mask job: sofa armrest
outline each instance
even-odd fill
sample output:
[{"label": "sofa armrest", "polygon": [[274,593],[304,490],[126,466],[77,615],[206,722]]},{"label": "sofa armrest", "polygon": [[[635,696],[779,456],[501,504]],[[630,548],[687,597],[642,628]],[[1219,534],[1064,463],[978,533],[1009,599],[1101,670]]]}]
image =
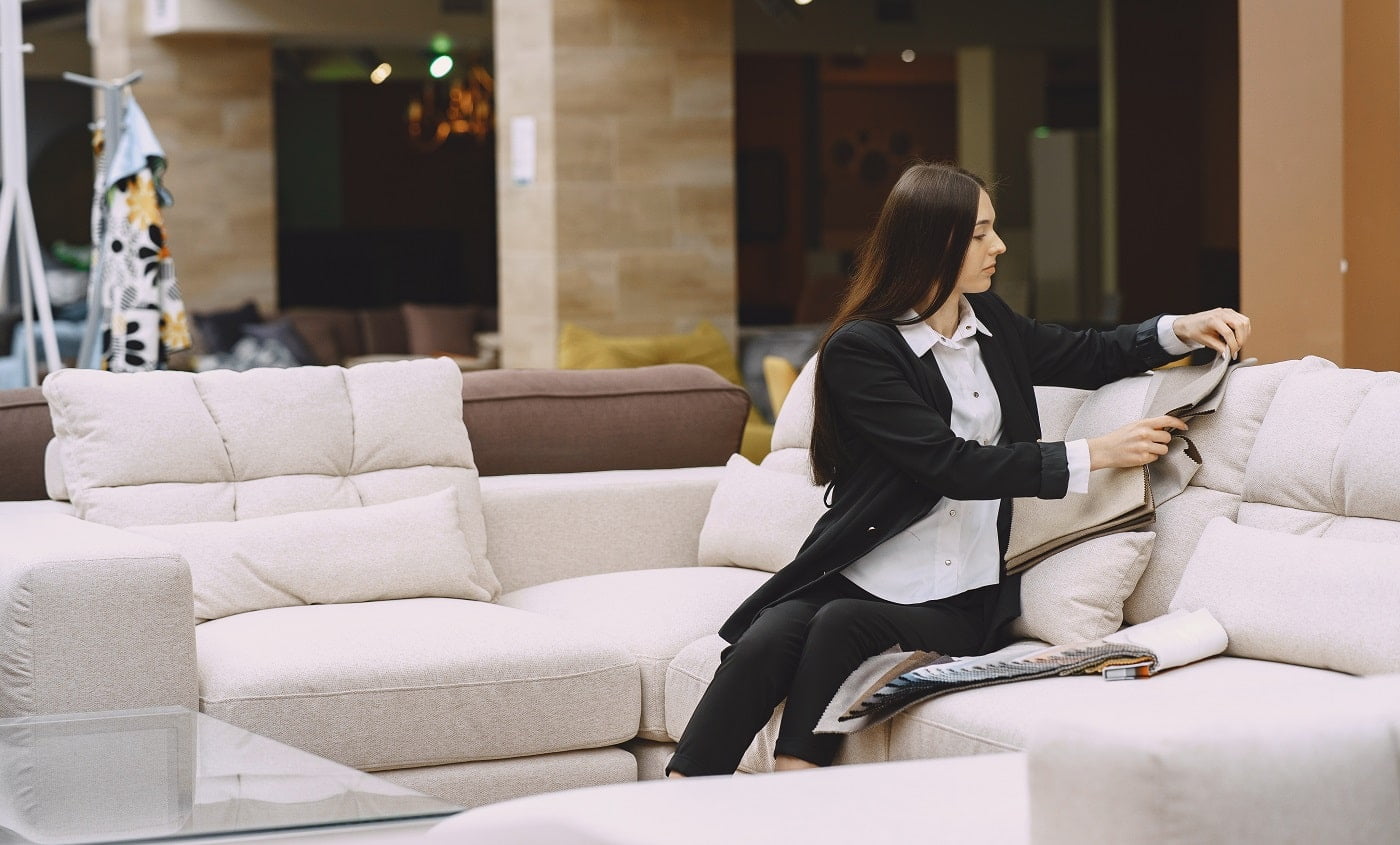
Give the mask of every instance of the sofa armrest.
[{"label": "sofa armrest", "polygon": [[489,558],[505,592],[572,577],[608,572],[697,565],[699,535],[723,467],[700,467],[677,469],[631,470],[528,475],[488,476],[481,479]]},{"label": "sofa armrest", "polygon": [[5,514],[0,521],[0,629],[0,717],[9,717],[176,705],[199,709],[191,583],[187,562],[167,544],[63,514],[28,514]]}]

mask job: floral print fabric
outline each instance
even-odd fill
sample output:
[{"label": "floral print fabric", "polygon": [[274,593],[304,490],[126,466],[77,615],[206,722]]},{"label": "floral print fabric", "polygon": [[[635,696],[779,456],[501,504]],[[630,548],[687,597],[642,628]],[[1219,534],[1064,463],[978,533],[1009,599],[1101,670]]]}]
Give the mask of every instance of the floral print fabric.
[{"label": "floral print fabric", "polygon": [[186,315],[171,261],[158,194],[157,173],[148,167],[116,180],[106,192],[103,215],[103,280],[110,320],[104,332],[104,368],[116,372],[136,372],[162,368],[171,353],[189,348],[191,344]]}]

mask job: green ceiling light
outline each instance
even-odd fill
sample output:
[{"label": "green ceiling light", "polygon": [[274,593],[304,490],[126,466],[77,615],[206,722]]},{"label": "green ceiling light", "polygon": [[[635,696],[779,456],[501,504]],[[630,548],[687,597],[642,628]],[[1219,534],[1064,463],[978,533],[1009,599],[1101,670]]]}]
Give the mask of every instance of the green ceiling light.
[{"label": "green ceiling light", "polygon": [[1050,137],[1051,131],[1049,127],[1045,126],[1040,126],[1033,129],[1033,134],[1036,139],[1046,139]]},{"label": "green ceiling light", "polygon": [[443,53],[434,57],[429,66],[429,72],[432,77],[436,79],[441,79],[451,72],[454,64],[452,57]]},{"label": "green ceiling light", "polygon": [[436,54],[447,54],[453,49],[453,43],[450,37],[444,34],[441,33],[434,35],[430,43],[430,49]]}]

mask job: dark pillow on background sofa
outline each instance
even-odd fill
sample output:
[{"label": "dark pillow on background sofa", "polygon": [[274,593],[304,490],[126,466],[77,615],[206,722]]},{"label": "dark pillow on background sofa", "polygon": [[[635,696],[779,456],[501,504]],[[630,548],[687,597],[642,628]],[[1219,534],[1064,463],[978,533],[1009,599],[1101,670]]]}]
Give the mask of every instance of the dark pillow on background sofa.
[{"label": "dark pillow on background sofa", "polygon": [[404,321],[407,330],[408,352],[417,355],[430,355],[451,354],[474,356],[478,353],[475,336],[477,328],[477,308],[473,306],[445,305],[424,305],[407,303],[402,306]]},{"label": "dark pillow on background sofa", "polygon": [[313,365],[319,363],[317,357],[289,318],[285,317],[264,323],[244,326],[244,334],[262,341],[276,341],[288,350],[299,365]]},{"label": "dark pillow on background sofa", "polygon": [[250,301],[235,309],[198,313],[192,313],[199,348],[203,353],[210,354],[227,353],[244,334],[246,326],[261,323],[262,318],[254,302]]}]

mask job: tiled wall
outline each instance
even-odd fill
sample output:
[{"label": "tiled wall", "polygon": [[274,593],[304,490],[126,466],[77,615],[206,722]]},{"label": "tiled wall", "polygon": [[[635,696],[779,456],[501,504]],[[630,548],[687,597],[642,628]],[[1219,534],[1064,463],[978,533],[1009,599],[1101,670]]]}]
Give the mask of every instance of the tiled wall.
[{"label": "tiled wall", "polygon": [[[553,366],[558,326],[572,321],[611,335],[687,331],[707,319],[732,336],[736,323],[733,119],[733,25],[731,4],[659,0],[515,0],[495,6],[500,146],[501,305],[504,353],[507,366]],[[509,167],[509,120],[514,115],[531,115],[537,120],[539,172],[534,185],[512,185]]]},{"label": "tiled wall", "polygon": [[155,39],[145,35],[140,0],[100,0],[93,4],[100,36],[93,54],[93,73],[100,78],[115,78],[139,69],[145,76],[133,89],[170,161],[166,181],[176,204],[164,212],[176,274],[189,308],[200,310],[231,306],[253,298],[266,311],[275,307],[277,298],[275,178],[271,44],[267,37],[210,36]]}]

